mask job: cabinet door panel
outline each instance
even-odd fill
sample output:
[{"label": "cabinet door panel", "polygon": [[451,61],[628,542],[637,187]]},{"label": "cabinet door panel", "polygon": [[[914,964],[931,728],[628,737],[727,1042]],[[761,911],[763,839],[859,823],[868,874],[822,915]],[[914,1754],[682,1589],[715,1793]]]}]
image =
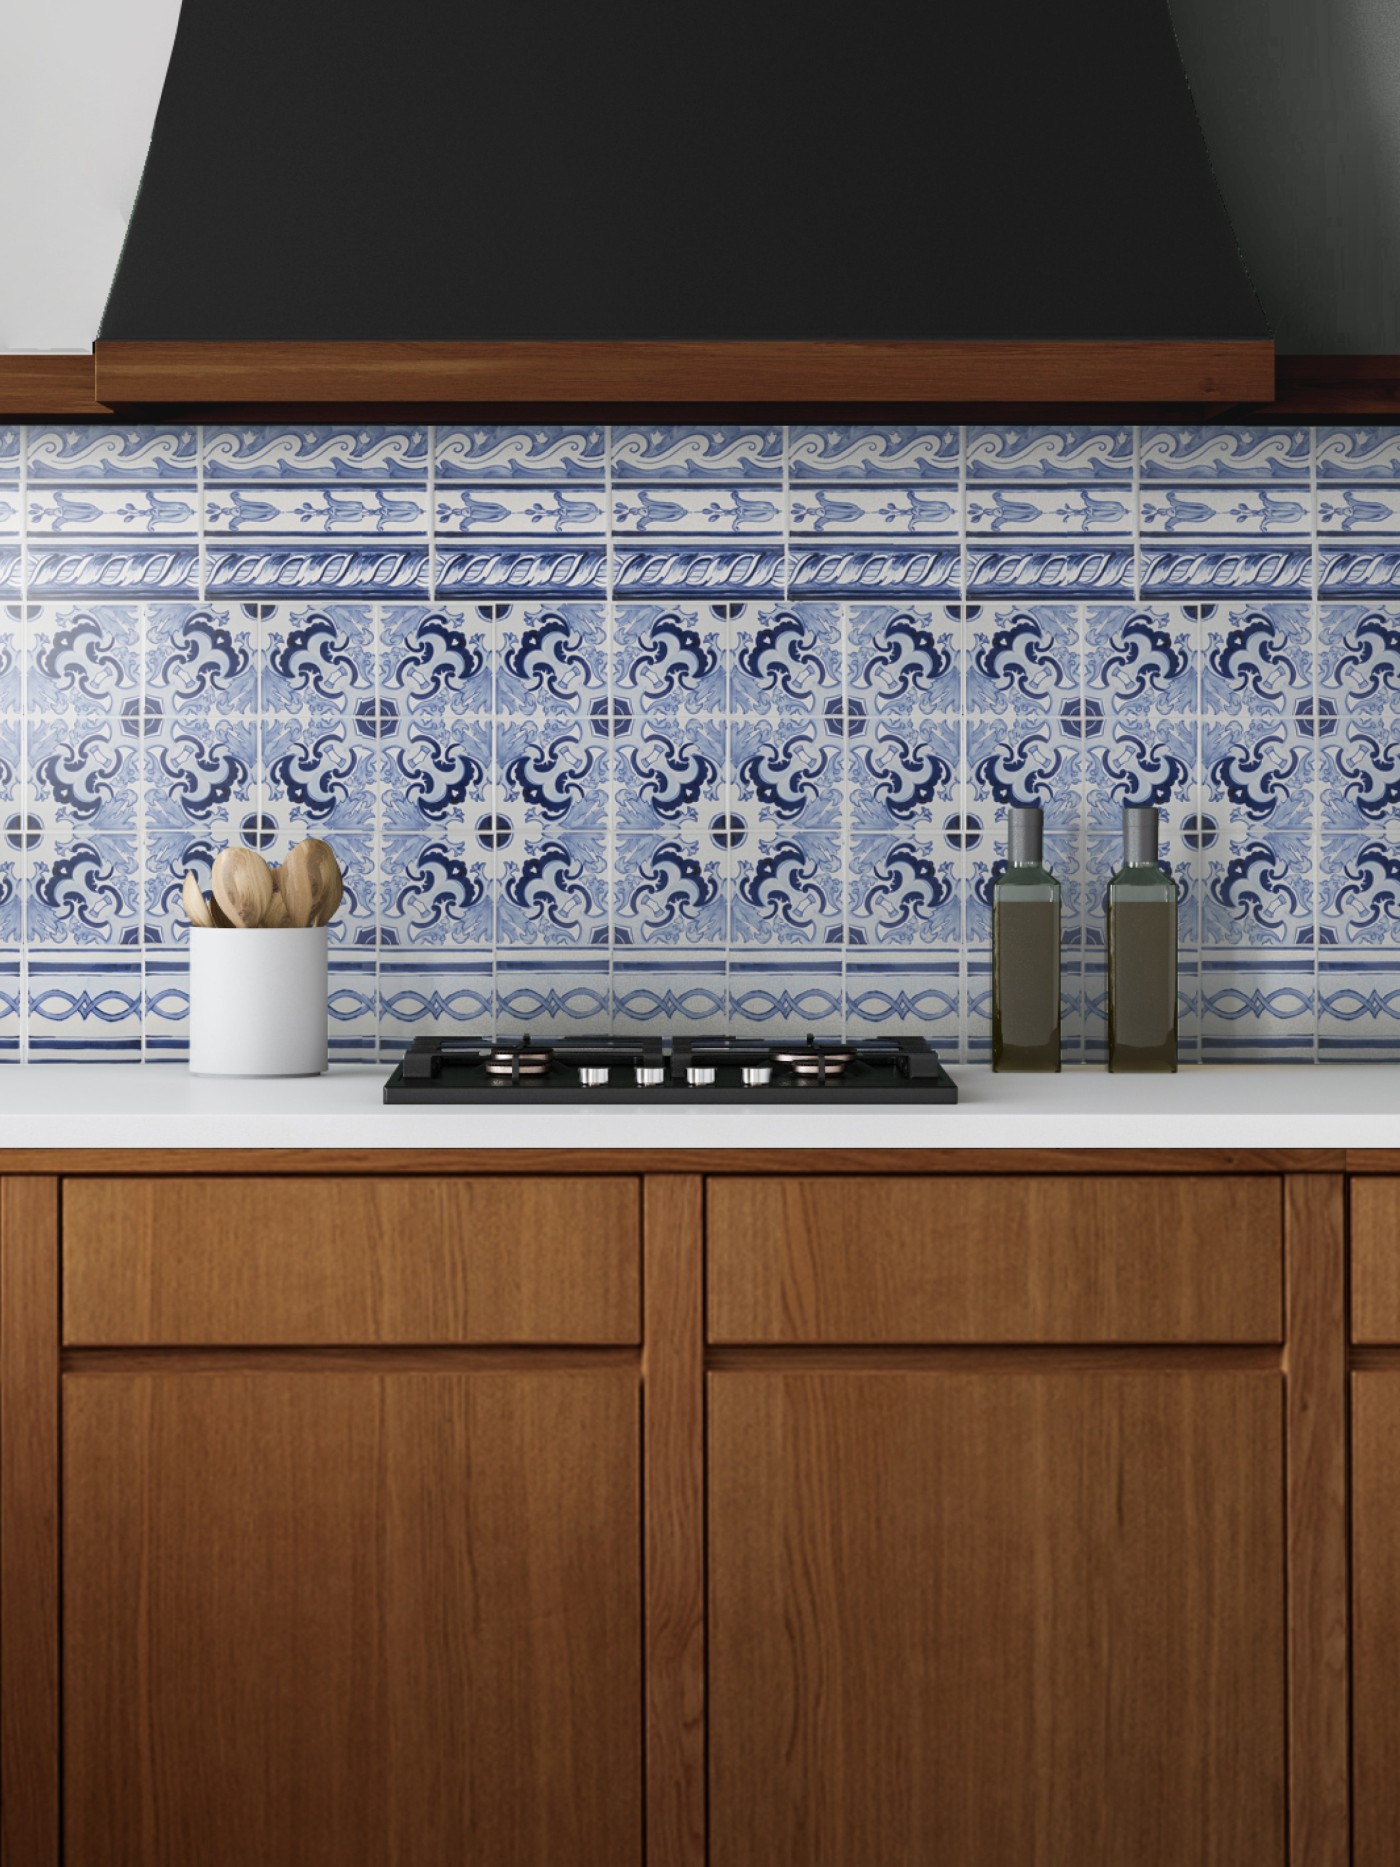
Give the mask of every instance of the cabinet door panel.
[{"label": "cabinet door panel", "polygon": [[1352,1403],[1353,1457],[1353,1672],[1354,1858],[1356,1867],[1395,1867],[1400,1860],[1400,1650],[1400,1372],[1374,1371],[1354,1375]]},{"label": "cabinet door panel", "polygon": [[723,1343],[1166,1342],[1278,1342],[1282,1335],[1282,1196],[1280,1179],[1261,1176],[1063,1176],[713,1179],[707,1191],[709,1339]]},{"label": "cabinet door panel", "polygon": [[1352,1256],[1351,1295],[1353,1340],[1363,1343],[1400,1343],[1400,1179],[1392,1177],[1355,1178],[1350,1185]]},{"label": "cabinet door panel", "polygon": [[359,1373],[79,1374],[64,1382],[66,1858],[71,1867],[384,1867],[557,1866],[562,1862],[633,1863],[640,1859],[638,1402],[634,1377],[613,1373]]},{"label": "cabinet door panel", "polygon": [[64,1341],[71,1345],[267,1345],[543,1343],[628,1344],[638,1341],[640,1322],[640,1198],[636,1179],[541,1177],[249,1178],[72,1179],[63,1186]]},{"label": "cabinet door panel", "polygon": [[1029,1867],[1129,1863],[1138,1867],[1282,1867],[1285,1743],[1281,1390],[1277,1376],[1200,1373],[1055,1373],[716,1373],[710,1377],[711,1825],[713,1867]]}]

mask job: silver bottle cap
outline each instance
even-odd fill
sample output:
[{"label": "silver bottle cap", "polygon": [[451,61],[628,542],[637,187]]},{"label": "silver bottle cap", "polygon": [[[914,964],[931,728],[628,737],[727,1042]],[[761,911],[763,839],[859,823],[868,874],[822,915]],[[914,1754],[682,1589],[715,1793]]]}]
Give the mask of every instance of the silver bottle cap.
[{"label": "silver bottle cap", "polygon": [[1011,866],[1040,866],[1043,859],[1043,812],[1041,806],[1011,806],[1008,810],[1008,861]]},{"label": "silver bottle cap", "polygon": [[1123,811],[1123,837],[1124,863],[1129,866],[1158,866],[1159,813],[1155,806],[1125,807]]}]

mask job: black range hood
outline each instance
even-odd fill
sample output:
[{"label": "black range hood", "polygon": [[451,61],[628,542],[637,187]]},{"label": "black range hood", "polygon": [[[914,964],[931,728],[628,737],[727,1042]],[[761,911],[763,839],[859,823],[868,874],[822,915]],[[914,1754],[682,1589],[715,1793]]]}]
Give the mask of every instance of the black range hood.
[{"label": "black range hood", "polygon": [[138,200],[99,334],[99,392],[193,388],[236,396],[299,349],[303,393],[347,364],[372,392],[375,367],[440,376],[458,358],[466,391],[509,389],[510,371],[592,379],[595,393],[657,372],[735,365],[757,386],[768,357],[774,393],[791,393],[814,358],[869,376],[933,388],[960,355],[965,388],[988,360],[1021,361],[1092,387],[1134,359],[1145,395],[1267,396],[1273,351],[1211,172],[1163,0],[1032,0],[825,5],[819,0],[716,0],[692,10],[630,0],[542,8],[480,0],[241,0],[184,6]]}]

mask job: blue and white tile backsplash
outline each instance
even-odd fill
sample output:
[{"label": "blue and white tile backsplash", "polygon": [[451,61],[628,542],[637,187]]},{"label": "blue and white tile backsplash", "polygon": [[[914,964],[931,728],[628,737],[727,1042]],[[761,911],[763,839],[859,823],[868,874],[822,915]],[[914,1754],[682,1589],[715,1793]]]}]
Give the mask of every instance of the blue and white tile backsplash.
[{"label": "blue and white tile backsplash", "polygon": [[179,1059],[188,1017],[181,877],[238,838],[274,858],[311,831],[332,840],[348,873],[347,903],[333,931],[332,1034],[338,1056],[386,1060],[420,1030],[713,1029],[926,1032],[950,1057],[988,1054],[988,894],[1007,802],[1044,802],[1049,858],[1064,882],[1068,1057],[1100,1062],[1104,1050],[1103,885],[1116,861],[1121,804],[1157,802],[1182,892],[1181,1028],[1186,1059],[1400,1057],[1400,428],[616,427],[0,427],[0,1056]]}]

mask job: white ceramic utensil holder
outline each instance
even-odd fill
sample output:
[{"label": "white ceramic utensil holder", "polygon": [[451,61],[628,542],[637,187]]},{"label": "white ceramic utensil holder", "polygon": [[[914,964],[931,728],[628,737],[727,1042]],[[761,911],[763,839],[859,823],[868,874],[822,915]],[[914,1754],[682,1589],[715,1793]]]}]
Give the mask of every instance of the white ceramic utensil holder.
[{"label": "white ceramic utensil holder", "polygon": [[328,1063],[327,936],[326,928],[194,928],[190,929],[190,1071],[198,1075],[252,1077],[315,1075],[325,1072]]}]

